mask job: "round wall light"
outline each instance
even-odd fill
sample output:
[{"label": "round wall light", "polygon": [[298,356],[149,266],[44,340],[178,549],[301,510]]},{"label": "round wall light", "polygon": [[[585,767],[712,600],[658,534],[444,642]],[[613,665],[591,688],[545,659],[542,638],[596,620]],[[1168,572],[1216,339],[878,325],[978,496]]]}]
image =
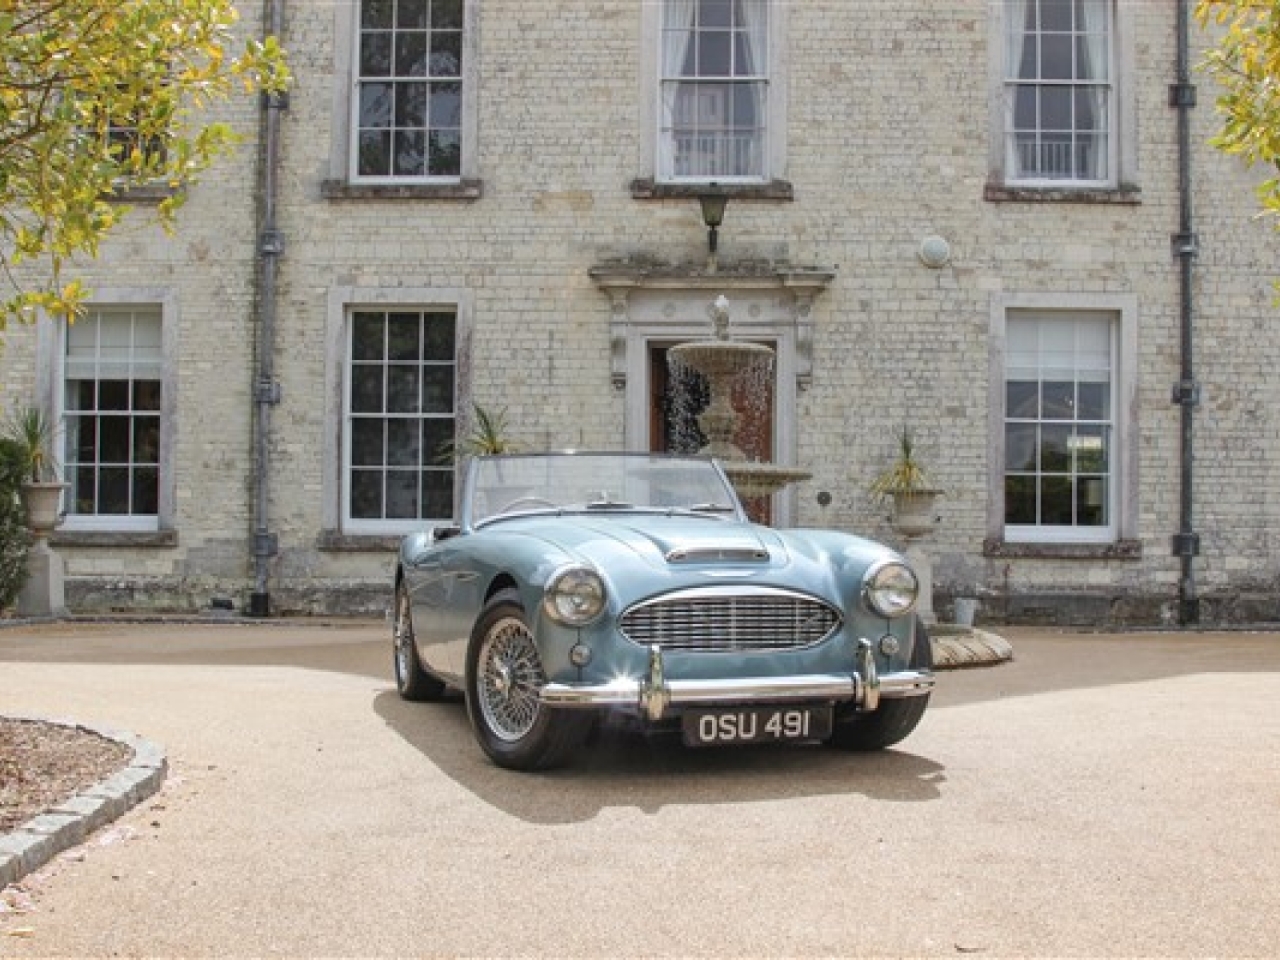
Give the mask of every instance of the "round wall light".
[{"label": "round wall light", "polygon": [[951,249],[947,240],[941,236],[934,235],[926,237],[922,240],[918,250],[918,255],[922,263],[928,267],[936,269],[947,265],[951,258]]}]

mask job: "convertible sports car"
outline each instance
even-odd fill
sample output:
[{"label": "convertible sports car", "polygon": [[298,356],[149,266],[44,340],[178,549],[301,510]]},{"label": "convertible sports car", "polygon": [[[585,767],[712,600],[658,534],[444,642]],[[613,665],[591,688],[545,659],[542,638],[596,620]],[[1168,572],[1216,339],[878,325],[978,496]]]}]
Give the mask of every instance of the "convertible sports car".
[{"label": "convertible sports car", "polygon": [[604,710],[618,712],[650,730],[682,731],[686,744],[701,746],[782,741],[821,741],[844,749],[876,750],[898,742],[917,727],[934,684],[930,639],[915,613],[917,578],[899,554],[880,544],[836,531],[774,529],[750,523],[719,464],[706,458],[620,453],[560,453],[476,458],[468,464],[459,523],[413,534],[403,539],[395,572],[394,661],[398,690],[406,700],[438,700],[450,687],[462,689],[477,742],[496,764],[528,771],[566,762]]}]

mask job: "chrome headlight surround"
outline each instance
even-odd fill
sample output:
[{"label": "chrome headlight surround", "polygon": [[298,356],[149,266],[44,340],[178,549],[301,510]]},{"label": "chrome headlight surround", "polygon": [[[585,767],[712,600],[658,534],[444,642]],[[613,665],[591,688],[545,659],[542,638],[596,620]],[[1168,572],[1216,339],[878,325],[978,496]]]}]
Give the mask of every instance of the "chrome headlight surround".
[{"label": "chrome headlight surround", "polygon": [[919,595],[919,583],[913,571],[906,564],[896,560],[884,560],[872,565],[864,575],[862,592],[867,605],[877,614],[890,619],[900,618],[914,610]]},{"label": "chrome headlight surround", "polygon": [[595,569],[583,565],[571,565],[559,569],[550,577],[544,589],[543,608],[546,614],[557,623],[572,627],[582,627],[596,620],[605,609],[606,592],[604,581]]}]

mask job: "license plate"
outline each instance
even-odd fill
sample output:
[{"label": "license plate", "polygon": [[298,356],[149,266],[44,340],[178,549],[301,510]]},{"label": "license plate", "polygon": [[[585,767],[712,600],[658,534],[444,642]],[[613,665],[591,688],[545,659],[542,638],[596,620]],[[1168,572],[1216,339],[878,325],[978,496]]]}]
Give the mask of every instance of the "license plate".
[{"label": "license plate", "polygon": [[784,706],[772,707],[722,708],[687,710],[683,716],[683,732],[685,744],[692,746],[707,746],[824,739],[830,736],[832,727],[832,710],[829,706],[815,707]]}]

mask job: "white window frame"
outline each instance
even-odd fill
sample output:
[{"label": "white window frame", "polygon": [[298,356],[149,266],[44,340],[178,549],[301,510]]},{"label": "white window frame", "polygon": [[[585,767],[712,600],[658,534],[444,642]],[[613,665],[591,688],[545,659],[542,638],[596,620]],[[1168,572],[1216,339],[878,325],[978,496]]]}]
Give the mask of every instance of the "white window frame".
[{"label": "white window frame", "polygon": [[[161,332],[161,396],[157,491],[157,513],[153,515],[78,514],[67,512],[59,529],[65,532],[155,532],[173,528],[176,497],[175,452],[177,341],[178,314],[176,296],[170,291],[153,288],[96,288],[87,308],[127,308],[159,312]],[[51,381],[46,387],[59,428],[58,445],[60,464],[64,459],[67,328],[65,324],[42,325],[54,331],[45,347],[52,357]]]},{"label": "white window frame", "polygon": [[[1137,301],[1132,296],[1027,294],[1009,294],[994,299],[991,316],[990,480],[988,506],[988,536],[998,542],[1035,544],[1110,544],[1136,537],[1137,491],[1136,401]],[[1005,519],[1005,464],[1006,385],[1008,325],[1020,318],[1036,316],[1106,318],[1112,321],[1111,398],[1112,460],[1110,467],[1108,526],[1091,527],[1006,524]]]},{"label": "white window frame", "polygon": [[993,182],[1011,188],[1048,191],[1111,190],[1134,188],[1137,184],[1136,81],[1134,5],[1108,0],[1107,9],[1110,36],[1108,65],[1109,89],[1107,164],[1106,176],[1098,179],[1020,177],[1010,156],[1012,129],[1010,88],[1014,81],[1013,70],[1010,64],[1013,18],[1018,16],[1019,0],[989,0],[993,13],[989,22],[990,149],[989,162]]},{"label": "white window frame", "polygon": [[641,61],[641,121],[644,134],[641,138],[641,166],[647,177],[660,184],[694,184],[714,182],[724,184],[758,184],[784,178],[787,143],[787,26],[791,5],[781,0],[763,0],[767,25],[767,67],[763,74],[766,87],[763,127],[762,168],[759,175],[739,177],[721,175],[677,176],[663,168],[661,142],[663,138],[663,45],[667,0],[647,0],[642,5],[642,41],[644,54]]},{"label": "white window frame", "polygon": [[356,186],[453,185],[478,178],[477,148],[479,57],[478,30],[480,0],[465,0],[463,19],[461,84],[461,154],[459,175],[441,176],[359,176],[357,159],[359,118],[359,57],[361,0],[338,0],[335,4],[335,74],[334,97],[331,110],[333,135],[330,147],[330,180]]},{"label": "white window frame", "polygon": [[[375,520],[350,517],[349,498],[351,467],[350,432],[347,427],[350,408],[350,317],[360,311],[452,312],[455,324],[454,391],[454,419],[462,418],[465,401],[463,380],[470,351],[472,297],[469,292],[457,289],[340,287],[331,290],[329,296],[326,339],[326,429],[323,521],[326,529],[356,536],[403,535],[433,523],[448,523],[453,517],[390,519]],[[458,479],[455,474],[454,491],[456,499]]]}]

